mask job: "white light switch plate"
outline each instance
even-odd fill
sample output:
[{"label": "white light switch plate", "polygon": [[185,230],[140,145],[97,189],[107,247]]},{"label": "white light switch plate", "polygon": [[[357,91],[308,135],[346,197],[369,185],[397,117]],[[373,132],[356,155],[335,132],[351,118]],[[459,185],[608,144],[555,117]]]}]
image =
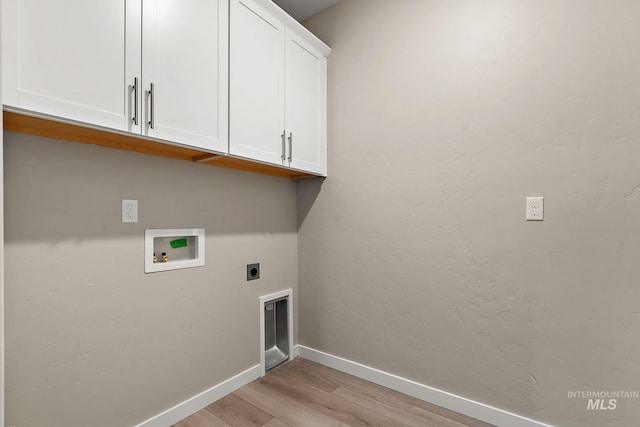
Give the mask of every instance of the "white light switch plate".
[{"label": "white light switch plate", "polygon": [[543,221],[544,215],[544,197],[526,197],[526,221]]},{"label": "white light switch plate", "polygon": [[138,223],[138,200],[130,200],[122,199],[122,223]]}]

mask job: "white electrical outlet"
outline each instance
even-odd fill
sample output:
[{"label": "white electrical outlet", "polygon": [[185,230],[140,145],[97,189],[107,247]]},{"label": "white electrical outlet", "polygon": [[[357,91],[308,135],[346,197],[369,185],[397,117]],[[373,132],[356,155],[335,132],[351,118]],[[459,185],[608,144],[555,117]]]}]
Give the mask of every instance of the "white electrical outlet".
[{"label": "white electrical outlet", "polygon": [[138,200],[130,200],[122,199],[122,223],[138,223]]},{"label": "white electrical outlet", "polygon": [[526,221],[543,221],[544,215],[544,197],[526,197]]}]

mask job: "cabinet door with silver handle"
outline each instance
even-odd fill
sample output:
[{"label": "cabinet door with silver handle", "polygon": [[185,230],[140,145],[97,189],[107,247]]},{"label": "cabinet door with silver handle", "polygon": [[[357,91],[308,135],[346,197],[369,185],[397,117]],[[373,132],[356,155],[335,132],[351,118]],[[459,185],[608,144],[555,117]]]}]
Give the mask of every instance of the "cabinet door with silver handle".
[{"label": "cabinet door with silver handle", "polygon": [[104,1],[68,0],[47,1],[33,0],[1,0],[2,23],[0,27],[2,43],[2,104],[28,111],[32,114],[49,116],[78,123],[121,131],[129,131],[132,126],[133,109],[132,86],[134,76],[140,76],[135,64],[127,61],[127,36],[132,33],[140,32],[140,20],[131,19],[127,9],[129,1]]},{"label": "cabinet door with silver handle", "polygon": [[289,132],[294,131],[295,135],[295,155],[293,151],[293,135],[288,134],[291,138],[288,156],[289,162],[289,167],[322,175],[326,173],[326,59],[321,52],[291,30],[286,37],[285,66],[286,70],[285,91],[285,127]]},{"label": "cabinet door with silver handle", "polygon": [[[142,87],[146,91],[143,117],[141,121],[144,125],[143,135],[207,150],[224,152],[228,151],[228,49],[228,0],[142,0]],[[273,132],[272,143],[279,152],[278,132],[283,126],[279,126]]]}]

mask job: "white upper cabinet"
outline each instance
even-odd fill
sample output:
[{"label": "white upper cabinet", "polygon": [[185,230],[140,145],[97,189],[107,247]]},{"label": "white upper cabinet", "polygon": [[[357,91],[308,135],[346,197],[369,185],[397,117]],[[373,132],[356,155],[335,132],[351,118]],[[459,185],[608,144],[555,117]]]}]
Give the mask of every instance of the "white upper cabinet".
[{"label": "white upper cabinet", "polygon": [[331,50],[271,2],[259,0],[230,0],[230,119],[229,150],[231,154],[297,169],[321,175],[326,175],[326,57]]},{"label": "white upper cabinet", "polygon": [[228,4],[226,0],[56,0],[2,0],[3,103],[9,106],[93,125],[150,136],[176,143],[216,151],[227,152],[228,114]]},{"label": "white upper cabinet", "polygon": [[287,159],[289,167],[326,175],[326,58],[316,49],[292,31],[287,31],[285,89],[285,126],[288,133]]},{"label": "white upper cabinet", "polygon": [[284,160],[284,62],[285,28],[279,20],[255,3],[242,0],[230,0],[230,92],[229,107],[230,129],[230,154],[237,155],[274,164],[281,164]]},{"label": "white upper cabinet", "polygon": [[125,80],[127,65],[136,68],[136,64],[127,64],[125,53],[125,33],[140,31],[140,22],[133,20],[125,21],[125,1],[104,1],[68,0],[49,1],[37,0],[2,0],[2,30],[3,78],[2,85],[3,101],[5,105],[121,130],[128,130],[127,87]]},{"label": "white upper cabinet", "polygon": [[227,152],[228,54],[228,4],[226,0],[143,0],[142,40],[142,99],[144,123],[142,132],[146,135],[205,149]]},{"label": "white upper cabinet", "polygon": [[318,175],[326,175],[326,59],[330,52],[328,47],[269,0],[1,0],[2,88],[4,106],[22,113],[153,138],[160,141],[213,153],[228,153],[239,158],[281,166]]}]

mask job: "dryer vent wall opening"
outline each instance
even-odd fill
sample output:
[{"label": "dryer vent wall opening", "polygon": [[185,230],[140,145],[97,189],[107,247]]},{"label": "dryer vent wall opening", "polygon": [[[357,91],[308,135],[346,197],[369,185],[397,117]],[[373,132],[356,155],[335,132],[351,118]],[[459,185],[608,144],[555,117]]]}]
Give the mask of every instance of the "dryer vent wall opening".
[{"label": "dryer vent wall opening", "polygon": [[260,355],[261,375],[292,359],[294,346],[293,337],[293,320],[294,302],[292,289],[287,289],[274,293],[259,297],[260,321]]},{"label": "dryer vent wall opening", "polygon": [[269,301],[264,304],[264,327],[265,345],[263,350],[265,353],[265,371],[271,370],[289,359],[290,350],[288,313],[289,307],[289,297],[284,297],[277,300]]}]

